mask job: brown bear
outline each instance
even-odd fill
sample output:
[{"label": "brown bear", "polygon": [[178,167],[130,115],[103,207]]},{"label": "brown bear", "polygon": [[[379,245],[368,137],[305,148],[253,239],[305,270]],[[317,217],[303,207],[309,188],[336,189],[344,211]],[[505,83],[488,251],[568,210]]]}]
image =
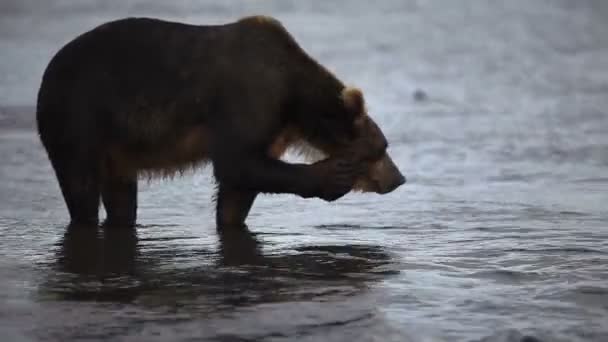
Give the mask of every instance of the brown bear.
[{"label": "brown bear", "polygon": [[[106,224],[112,226],[133,226],[136,221],[138,175],[163,176],[211,161],[218,186],[216,216],[218,226],[243,226],[254,199],[260,193],[287,193],[333,201],[354,189],[386,194],[404,183],[405,179],[386,153],[387,142],[382,132],[366,112],[362,92],[346,86],[305,52],[278,20],[257,15],[223,25],[200,26],[147,18],[128,18],[105,23],[77,37],[58,51],[45,70],[38,95],[37,110],[38,131],[56,175],[73,224],[97,224],[100,198],[107,212]],[[287,163],[279,158],[291,145],[300,146],[307,145],[322,153],[326,158],[311,164]]]}]

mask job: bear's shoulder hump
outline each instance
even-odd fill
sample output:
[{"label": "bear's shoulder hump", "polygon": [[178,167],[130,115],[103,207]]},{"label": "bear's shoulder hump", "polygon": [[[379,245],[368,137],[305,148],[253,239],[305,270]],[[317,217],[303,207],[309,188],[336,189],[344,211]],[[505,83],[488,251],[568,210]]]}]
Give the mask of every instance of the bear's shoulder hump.
[{"label": "bear's shoulder hump", "polygon": [[278,28],[283,28],[282,23],[277,19],[273,17],[265,15],[256,15],[244,17],[238,20],[238,23],[245,24],[252,24],[260,26]]}]

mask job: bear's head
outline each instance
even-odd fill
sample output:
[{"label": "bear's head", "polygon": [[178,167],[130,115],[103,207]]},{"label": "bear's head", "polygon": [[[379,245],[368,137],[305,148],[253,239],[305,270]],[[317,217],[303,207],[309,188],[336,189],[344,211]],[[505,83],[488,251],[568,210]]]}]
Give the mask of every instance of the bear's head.
[{"label": "bear's head", "polygon": [[333,107],[331,111],[320,113],[314,130],[315,134],[306,134],[305,141],[316,150],[327,156],[345,156],[366,164],[366,172],[354,185],[353,190],[357,191],[384,194],[391,192],[404,184],[406,180],[393,161],[387,153],[388,142],[382,131],[376,123],[367,113],[363,94],[359,89],[351,87],[344,87],[340,94],[337,107]]},{"label": "bear's head", "polygon": [[368,166],[365,175],[356,182],[353,190],[357,190],[365,192],[373,192],[383,194],[391,192],[400,186],[405,183],[406,179],[387,153],[388,141],[379,127],[375,122],[367,113],[362,92],[356,88],[346,87],[342,92],[341,97],[347,111],[353,119],[354,135],[355,139],[349,145],[346,150],[354,155],[356,159],[363,161]]}]

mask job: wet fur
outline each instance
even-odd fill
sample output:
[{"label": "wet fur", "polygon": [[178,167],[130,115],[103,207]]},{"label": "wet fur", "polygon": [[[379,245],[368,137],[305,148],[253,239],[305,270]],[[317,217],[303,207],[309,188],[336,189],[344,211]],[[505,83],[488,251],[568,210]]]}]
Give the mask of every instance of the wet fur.
[{"label": "wet fur", "polygon": [[[146,153],[141,151],[131,150],[126,146],[118,146],[110,147],[107,151],[109,165],[113,168],[112,174],[127,178],[135,176],[146,179],[159,178],[169,178],[207,166],[211,162],[208,147],[210,136],[208,130],[201,126],[190,129],[166,146]],[[278,134],[268,149],[268,155],[275,159],[282,159],[286,154],[291,154],[301,158],[310,163],[326,158],[327,155],[307,142],[295,128],[289,127]]]},{"label": "wet fur", "polygon": [[[135,177],[149,181],[156,178],[172,178],[176,176],[182,176],[188,172],[194,172],[199,169],[208,166],[211,161],[206,146],[209,140],[203,127],[192,129],[168,148],[148,154],[132,153],[119,147],[109,150],[110,164],[116,176],[127,178]],[[293,128],[288,128],[280,133],[268,149],[268,155],[275,159],[287,159],[291,156],[310,164],[328,157],[328,154],[310,144]],[[364,192],[373,192],[373,185],[368,177],[362,177],[354,184],[353,191]]]},{"label": "wet fur", "polygon": [[280,23],[272,18],[259,16],[244,18],[235,23],[213,26],[188,25],[144,18],[130,18],[105,24],[83,34],[64,46],[53,58],[45,71],[38,96],[37,121],[40,137],[55,171],[73,221],[92,222],[97,221],[100,193],[106,207],[111,207],[116,219],[128,224],[135,223],[137,178],[174,177],[212,162],[220,196],[217,212],[235,213],[217,216],[223,223],[244,220],[257,193],[293,193],[297,195],[335,200],[344,187],[327,184],[320,190],[318,185],[333,175],[307,171],[311,168],[275,161],[291,154],[312,161],[339,154],[356,139],[357,132],[367,134],[368,127],[373,130],[360,146],[360,152],[385,150],[384,137],[365,112],[361,90],[347,87],[330,72],[305,53]]},{"label": "wet fur", "polygon": [[114,146],[109,148],[107,152],[109,167],[113,168],[113,173],[117,176],[125,178],[129,178],[136,177],[150,180],[154,178],[171,178],[205,166],[210,162],[208,144],[209,146],[209,132],[205,127],[199,126],[188,130],[183,134],[164,146],[150,151],[143,152],[139,150],[131,149],[127,146]]}]

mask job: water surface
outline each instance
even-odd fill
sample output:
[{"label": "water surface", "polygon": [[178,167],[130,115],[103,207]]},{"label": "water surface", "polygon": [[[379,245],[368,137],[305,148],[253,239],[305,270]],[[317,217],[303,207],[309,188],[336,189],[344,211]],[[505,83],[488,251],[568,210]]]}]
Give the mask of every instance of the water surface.
[{"label": "water surface", "polygon": [[[91,0],[74,3],[62,1],[11,1],[0,4],[0,157],[0,333],[6,341],[122,340],[127,341],[523,341],[608,341],[608,71],[608,8],[602,0],[485,2],[408,1],[303,3],[294,1],[242,2],[178,1],[171,4],[159,1],[105,2]],[[250,232],[218,234],[213,223],[213,186],[209,169],[172,180],[141,183],[139,224],[136,231],[66,229],[68,217],[52,171],[33,128],[33,106],[42,71],[57,48],[81,32],[107,20],[137,14],[196,23],[218,23],[255,13],[271,14],[281,19],[303,47],[347,82],[364,89],[370,112],[389,137],[391,152],[410,182],[387,196],[352,194],[332,204],[285,195],[259,197],[249,218]]]}]

